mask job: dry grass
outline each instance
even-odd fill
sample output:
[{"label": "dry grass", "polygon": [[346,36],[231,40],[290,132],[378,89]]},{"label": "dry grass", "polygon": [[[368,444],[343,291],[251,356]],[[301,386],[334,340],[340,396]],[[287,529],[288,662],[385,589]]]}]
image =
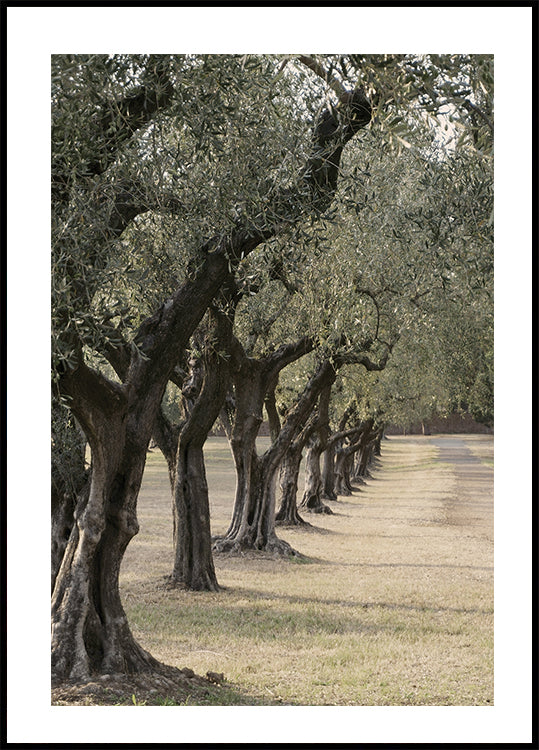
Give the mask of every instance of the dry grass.
[{"label": "dry grass", "polygon": [[[492,438],[487,436],[458,436],[472,455],[481,459],[470,466],[437,461],[437,450],[428,437],[396,437],[384,442],[381,464],[366,487],[331,505],[335,515],[306,517],[313,527],[278,529],[278,533],[307,559],[276,560],[253,555],[241,557],[216,557],[217,577],[224,590],[217,594],[162,590],[161,585],[172,566],[170,494],[165,464],[157,451],[150,454],[139,503],[140,532],[127,549],[121,575],[123,601],[136,638],[158,658],[172,666],[192,668],[196,673],[222,672],[239,700],[296,705],[493,705],[493,615]],[[234,488],[233,466],[225,438],[211,438],[207,445],[207,468],[211,494],[212,534],[225,532],[230,518]],[[223,691],[223,702],[235,702],[231,693]]]}]

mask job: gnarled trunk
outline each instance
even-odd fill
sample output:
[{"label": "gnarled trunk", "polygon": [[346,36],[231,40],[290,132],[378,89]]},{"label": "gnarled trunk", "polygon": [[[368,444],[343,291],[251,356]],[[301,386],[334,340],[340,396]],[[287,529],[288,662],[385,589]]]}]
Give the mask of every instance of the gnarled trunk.
[{"label": "gnarled trunk", "polygon": [[236,492],[231,522],[224,538],[215,542],[214,549],[219,552],[231,549],[237,550],[253,544],[256,504],[253,488],[258,485],[260,469],[256,449],[256,439],[262,420],[262,412],[265,388],[258,363],[249,360],[243,362],[243,372],[246,382],[238,375],[235,384],[235,411],[230,442],[236,473]]},{"label": "gnarled trunk", "polygon": [[335,472],[335,447],[334,443],[329,443],[323,452],[322,457],[322,498],[333,501],[337,500],[337,494],[335,490],[336,473]]},{"label": "gnarled trunk", "polygon": [[301,509],[311,513],[316,513],[333,514],[332,510],[322,502],[322,482],[320,464],[320,458],[322,451],[322,444],[318,437],[312,437],[307,448],[305,460],[305,484],[303,496],[300,505]]},{"label": "gnarled trunk", "polygon": [[352,496],[352,487],[350,481],[350,473],[352,457],[344,448],[340,448],[337,452],[335,467],[336,480],[335,489],[338,496]]},{"label": "gnarled trunk", "polygon": [[373,447],[372,442],[375,433],[373,429],[374,418],[367,419],[362,427],[362,434],[360,439],[353,472],[353,481],[364,485],[366,479],[370,477],[368,467]]},{"label": "gnarled trunk", "polygon": [[379,427],[377,431],[376,436],[374,440],[374,454],[377,458],[381,456],[381,443],[384,436],[385,426],[383,422]]},{"label": "gnarled trunk", "polygon": [[200,283],[188,282],[139,328],[138,343],[145,357],[132,350],[130,357],[118,355],[117,370],[126,382],[118,384],[85,365],[81,352],[76,369],[63,371],[60,381],[62,392],[70,401],[71,410],[84,431],[92,452],[92,470],[88,497],[81,499],[75,514],[76,521],[66,548],[52,595],[52,675],[55,680],[86,679],[93,673],[132,672],[162,669],[159,663],[137,644],[132,635],[120,600],[119,573],[126,547],[138,530],[136,505],[145,464],[147,448],[167,381],[186,344],[186,332],[194,329],[227,273],[227,263],[220,256],[208,259]]},{"label": "gnarled trunk", "polygon": [[306,523],[298,513],[297,502],[298,481],[302,457],[303,444],[296,445],[292,444],[286,453],[281,463],[279,483],[281,491],[281,497],[280,506],[276,516],[276,524],[281,525],[305,525]]},{"label": "gnarled trunk", "polygon": [[209,315],[211,328],[206,338],[202,386],[180,432],[173,495],[174,535],[174,564],[170,584],[194,590],[216,591],[220,588],[217,581],[212,552],[208,487],[206,476],[203,447],[209,433],[223,407],[229,386],[230,376],[228,359],[222,357],[220,351],[229,348],[232,334],[232,318],[216,310],[211,310]]},{"label": "gnarled trunk", "polygon": [[[272,419],[273,443],[263,456],[259,457],[256,450],[256,440],[263,417],[263,409],[266,398],[276,387],[279,371],[311,350],[314,342],[306,337],[297,342],[282,346],[276,351],[261,359],[248,358],[240,344],[236,339],[233,349],[236,368],[234,376],[235,410],[230,442],[236,470],[236,495],[231,523],[224,537],[215,541],[214,550],[218,552],[237,551],[250,548],[285,555],[296,554],[289,544],[277,538],[275,531],[275,495],[278,467],[295,435],[294,430],[281,428],[277,418]],[[271,410],[271,396],[267,402]],[[302,425],[297,423],[298,432]]]},{"label": "gnarled trunk", "polygon": [[220,587],[217,581],[212,553],[209,500],[203,451],[203,446],[193,442],[184,441],[180,438],[174,493],[174,563],[170,583],[175,586],[183,587],[193,590],[218,591]]},{"label": "gnarled trunk", "polygon": [[232,443],[232,449],[235,457],[238,474],[238,481],[232,521],[225,536],[214,541],[214,549],[218,552],[239,552],[249,549],[267,552],[281,556],[298,555],[287,542],[278,538],[275,532],[275,495],[277,471],[280,462],[275,450],[270,449],[260,458],[254,450],[249,451],[246,445]]},{"label": "gnarled trunk", "polygon": [[355,442],[340,447],[337,452],[336,467],[335,471],[337,476],[336,486],[336,490],[339,495],[346,496],[352,495],[353,487],[351,481],[351,475],[354,465],[354,455],[361,449],[364,432],[364,426],[362,426],[349,433],[354,434],[359,432],[359,439]]},{"label": "gnarled trunk", "polygon": [[329,418],[329,407],[331,395],[331,389],[336,376],[336,370],[332,371],[330,382],[321,389],[318,407],[318,413],[312,435],[309,440],[305,462],[305,487],[300,507],[312,513],[321,513],[332,514],[331,509],[322,502],[323,488],[323,483],[320,465],[321,457],[327,446],[330,433]]},{"label": "gnarled trunk", "polygon": [[136,501],[144,467],[147,442],[143,434],[139,440],[131,439],[140,432],[125,429],[126,411],[119,398],[119,404],[109,403],[105,408],[107,415],[92,413],[92,426],[86,425],[92,451],[92,468],[89,494],[80,498],[75,514],[76,519],[55,584],[52,599],[52,674],[54,680],[83,680],[96,673],[149,671],[158,667],[158,662],[136,643],[132,635],[120,600],[119,585],[120,567],[127,544],[137,532]]},{"label": "gnarled trunk", "polygon": [[303,451],[304,447],[318,425],[318,415],[315,411],[300,433],[290,444],[281,461],[280,477],[281,497],[281,502],[279,510],[276,516],[276,523],[283,525],[304,525],[311,526],[298,514],[297,503],[298,481]]}]

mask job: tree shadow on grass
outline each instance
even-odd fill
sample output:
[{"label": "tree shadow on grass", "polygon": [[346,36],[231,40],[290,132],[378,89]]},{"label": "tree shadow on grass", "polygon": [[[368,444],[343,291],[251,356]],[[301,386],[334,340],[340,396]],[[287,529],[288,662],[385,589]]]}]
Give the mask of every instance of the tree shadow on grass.
[{"label": "tree shadow on grass", "polygon": [[398,633],[413,632],[415,638],[438,636],[446,627],[438,618],[444,615],[491,615],[492,611],[487,609],[430,605],[419,605],[380,601],[376,602],[356,602],[279,594],[262,594],[255,590],[240,588],[225,593],[219,603],[202,597],[191,607],[184,600],[177,616],[179,625],[187,639],[204,628],[205,636],[209,642],[226,638],[233,634],[236,643],[245,645],[262,641],[270,643],[289,642],[291,638],[299,638],[300,642],[311,636],[328,636],[361,634],[393,636]]},{"label": "tree shadow on grass", "polygon": [[338,599],[323,599],[298,595],[290,595],[275,593],[264,593],[248,588],[236,587],[234,591],[246,597],[252,598],[253,602],[279,600],[293,604],[309,605],[307,604],[334,606],[362,610],[376,608],[391,610],[395,610],[440,613],[471,614],[479,614],[488,615],[493,614],[493,609],[464,608],[415,605],[377,601],[361,602]]}]

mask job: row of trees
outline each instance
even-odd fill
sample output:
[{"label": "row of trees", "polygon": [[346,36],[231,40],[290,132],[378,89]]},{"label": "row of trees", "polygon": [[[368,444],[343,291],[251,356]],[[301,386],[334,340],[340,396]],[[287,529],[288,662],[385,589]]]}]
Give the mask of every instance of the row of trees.
[{"label": "row of trees", "polygon": [[[276,523],[302,523],[302,511],[329,512],[325,500],[350,491],[351,476],[361,479],[373,450],[378,450],[384,424],[413,409],[424,412],[466,403],[489,419],[492,397],[492,60],[487,57],[349,56],[124,56],[54,56],[52,65],[53,475],[52,666],[56,679],[85,679],[90,673],[158,670],[161,666],[133,639],[120,599],[118,576],[125,548],[138,530],[136,507],[149,442],[153,437],[167,460],[172,491],[175,560],[170,583],[196,589],[218,590],[212,554],[249,548],[293,555],[294,551],[276,535]],[[218,418],[227,431],[238,476],[231,526],[223,537],[212,541],[203,444]],[[265,412],[271,428],[271,446],[260,456],[255,443]],[[297,476],[305,448],[307,482],[298,513]],[[85,465],[85,442],[91,450],[91,467]]]}]

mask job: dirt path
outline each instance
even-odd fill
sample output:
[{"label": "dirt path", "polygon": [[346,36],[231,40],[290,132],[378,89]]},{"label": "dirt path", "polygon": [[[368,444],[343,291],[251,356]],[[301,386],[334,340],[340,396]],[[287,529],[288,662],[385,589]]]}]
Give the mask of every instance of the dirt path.
[{"label": "dirt path", "polygon": [[456,436],[438,436],[429,439],[431,443],[438,449],[438,460],[443,463],[450,464],[454,477],[454,491],[449,498],[444,499],[444,509],[448,525],[468,526],[480,535],[493,542],[493,467],[487,464],[470,450],[470,441]]}]

